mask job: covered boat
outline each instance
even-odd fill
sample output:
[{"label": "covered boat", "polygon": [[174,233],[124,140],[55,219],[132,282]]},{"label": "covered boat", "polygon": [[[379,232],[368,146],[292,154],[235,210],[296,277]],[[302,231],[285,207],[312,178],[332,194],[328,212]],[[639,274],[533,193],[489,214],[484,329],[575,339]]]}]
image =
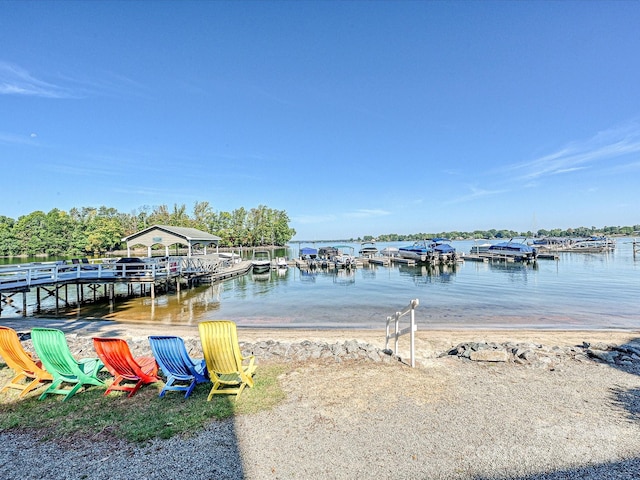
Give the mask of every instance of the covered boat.
[{"label": "covered boat", "polygon": [[412,259],[421,262],[446,262],[456,259],[456,249],[450,245],[448,239],[440,238],[434,238],[434,239],[417,242],[409,246],[399,247],[398,252],[399,256],[403,258]]},{"label": "covered boat", "polygon": [[537,255],[536,249],[526,244],[510,240],[507,242],[503,242],[493,245],[488,249],[487,253],[492,256],[511,258],[517,261],[534,261]]},{"label": "covered boat", "polygon": [[317,265],[318,249],[310,247],[304,247],[300,249],[300,259],[306,262],[309,268],[316,268]]},{"label": "covered boat", "polygon": [[418,261],[425,261],[431,252],[431,248],[429,246],[426,241],[418,241],[420,242],[415,242],[411,245],[399,247],[398,252],[399,256],[403,258],[412,259]]},{"label": "covered boat", "polygon": [[303,259],[307,259],[316,258],[318,254],[318,249],[309,247],[304,247],[300,249],[300,257]]}]

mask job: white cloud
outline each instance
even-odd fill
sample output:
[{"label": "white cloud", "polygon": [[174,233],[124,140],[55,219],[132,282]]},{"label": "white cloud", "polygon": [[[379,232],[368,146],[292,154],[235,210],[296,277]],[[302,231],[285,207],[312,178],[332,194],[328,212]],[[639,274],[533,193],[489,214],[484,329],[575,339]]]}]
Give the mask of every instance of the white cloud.
[{"label": "white cloud", "polygon": [[604,163],[606,167],[610,167],[612,162],[628,155],[640,152],[640,125],[634,121],[625,125],[599,132],[591,138],[581,142],[572,142],[556,152],[544,156],[531,161],[513,165],[510,170],[524,172],[519,179],[528,181],[542,177],[569,173],[592,168]]},{"label": "white cloud", "polygon": [[469,186],[470,193],[459,197],[444,201],[443,204],[454,204],[467,202],[476,200],[485,197],[493,196],[508,192],[508,190],[487,190],[478,188],[473,186]]},{"label": "white cloud", "polygon": [[73,96],[66,88],[34,78],[29,72],[18,66],[5,62],[0,61],[0,95],[14,95],[35,96],[49,98],[69,98]]},{"label": "white cloud", "polygon": [[391,214],[391,212],[385,210],[379,209],[360,209],[350,212],[344,214],[344,217],[349,218],[368,218],[375,217],[386,216]]}]

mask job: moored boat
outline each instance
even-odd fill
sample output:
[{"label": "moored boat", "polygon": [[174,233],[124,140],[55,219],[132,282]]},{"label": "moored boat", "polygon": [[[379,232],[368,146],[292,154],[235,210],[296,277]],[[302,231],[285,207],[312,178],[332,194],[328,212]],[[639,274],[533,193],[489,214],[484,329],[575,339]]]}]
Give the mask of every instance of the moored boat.
[{"label": "moored boat", "polygon": [[396,247],[386,247],[381,250],[380,251],[380,255],[387,257],[398,257],[399,255],[399,249]]},{"label": "moored boat", "polygon": [[409,246],[399,247],[398,252],[399,256],[403,258],[410,259],[421,262],[444,263],[455,260],[457,256],[455,248],[448,244],[449,240],[442,238],[435,238],[428,241],[426,240],[417,242]]},{"label": "moored boat", "polygon": [[534,261],[536,257],[537,253],[535,248],[520,242],[515,242],[512,240],[496,244],[489,247],[487,254],[491,256],[507,258],[513,259],[515,261]]},{"label": "moored boat", "polygon": [[334,247],[337,252],[333,257],[332,260],[334,263],[336,268],[349,268],[356,267],[356,260],[354,254],[354,248],[350,246],[344,245],[339,245]]},{"label": "moored boat", "polygon": [[334,257],[339,254],[338,250],[332,246],[325,247],[320,247],[318,250],[318,264],[323,268],[328,268],[329,264],[333,262]]},{"label": "moored boat", "polygon": [[451,260],[456,260],[456,252],[455,248],[448,243],[450,240],[443,238],[436,238],[432,240],[431,244],[434,254],[434,258],[437,258],[441,263],[445,263]]},{"label": "moored boat", "polygon": [[359,251],[359,255],[363,257],[370,257],[375,256],[378,252],[378,250],[373,241],[369,241],[371,242],[363,242],[361,243],[361,247]]},{"label": "moored boat", "polygon": [[478,241],[476,241],[470,250],[470,254],[474,254],[487,253],[489,249],[492,245],[491,243],[487,241],[483,241],[483,243],[478,243]]},{"label": "moored boat", "polygon": [[300,249],[300,259],[305,262],[308,267],[313,269],[317,267],[318,261],[318,249],[310,247],[304,247]]},{"label": "moored boat", "polygon": [[309,247],[304,247],[300,249],[300,257],[303,259],[314,259],[317,257],[318,253],[318,249]]},{"label": "moored boat", "polygon": [[592,236],[585,239],[578,240],[571,244],[568,251],[572,252],[593,253],[607,252],[615,249],[615,240],[609,238],[605,236]]},{"label": "moored boat", "polygon": [[428,245],[426,241],[419,241],[412,244],[413,245],[403,246],[398,248],[398,253],[400,257],[414,260],[419,261],[425,261],[431,252],[431,249]]},{"label": "moored boat", "polygon": [[252,258],[252,268],[254,273],[263,273],[269,270],[271,266],[270,252],[267,250],[254,250]]}]

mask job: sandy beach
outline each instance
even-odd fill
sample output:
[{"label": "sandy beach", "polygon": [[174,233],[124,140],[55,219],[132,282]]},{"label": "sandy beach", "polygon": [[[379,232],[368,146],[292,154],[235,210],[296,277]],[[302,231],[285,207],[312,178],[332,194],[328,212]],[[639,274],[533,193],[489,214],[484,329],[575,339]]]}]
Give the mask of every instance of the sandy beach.
[{"label": "sandy beach", "polygon": [[[462,342],[475,341],[526,343],[524,342],[563,346],[574,345],[584,341],[622,344],[640,337],[640,330],[590,330],[570,329],[538,330],[505,328],[501,329],[466,329],[457,327],[449,330],[439,329],[419,329],[416,333],[416,349],[418,358],[429,358],[436,352],[443,351]],[[68,333],[89,337],[96,336],[113,336],[125,338],[138,338],[156,334],[169,334],[187,337],[198,337],[197,323],[189,325],[181,325],[103,320],[48,318],[29,318],[0,318],[0,324],[10,327],[18,331],[27,331],[34,327],[43,327],[58,328]],[[272,340],[287,342],[314,341],[341,342],[347,340],[356,340],[384,348],[385,342],[385,329],[309,329],[287,328],[254,328],[238,327],[240,341],[253,343],[261,341]],[[400,342],[400,351],[408,345],[408,336],[403,336]]]},{"label": "sandy beach", "polygon": [[[640,357],[622,366],[580,356],[557,355],[548,363],[481,362],[442,354],[464,341],[544,345],[549,352],[566,351],[578,345],[637,345],[639,331],[419,330],[416,341],[417,369],[400,362],[378,363],[371,361],[309,361],[293,363],[280,380],[288,397],[274,409],[213,424],[193,437],[156,440],[140,446],[120,441],[61,448],[55,441],[36,442],[30,433],[0,432],[0,466],[23,478],[42,478],[54,470],[63,478],[226,478],[233,479],[362,478],[375,477],[419,479],[559,478],[636,478],[640,473]],[[0,322],[22,332],[38,325],[64,329],[71,337],[115,336],[141,341],[151,334],[170,333],[189,338],[197,337],[197,325],[168,326],[99,321],[24,318]],[[342,343],[350,339],[384,348],[384,330],[343,330],[243,329],[239,330],[240,342],[255,344],[271,340],[285,343],[314,342]],[[409,338],[400,339],[400,354],[405,356]],[[116,447],[128,453],[124,458],[114,453]]]}]

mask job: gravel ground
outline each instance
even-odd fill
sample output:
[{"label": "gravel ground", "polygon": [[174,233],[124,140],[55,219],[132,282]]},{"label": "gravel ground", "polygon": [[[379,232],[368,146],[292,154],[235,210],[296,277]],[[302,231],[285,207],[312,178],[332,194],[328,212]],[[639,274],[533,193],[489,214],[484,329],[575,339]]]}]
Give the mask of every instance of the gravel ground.
[{"label": "gravel ground", "polygon": [[640,477],[640,364],[622,368],[591,361],[567,360],[546,368],[510,363],[474,362],[455,357],[422,357],[414,370],[403,364],[384,364],[371,361],[305,362],[294,365],[280,378],[288,398],[272,410],[211,424],[193,437],[153,441],[140,445],[104,439],[63,439],[42,441],[35,433],[0,432],[0,470],[3,478],[38,479],[42,478],[93,479],[148,478],[239,479],[369,478],[430,479],[619,479]]}]

